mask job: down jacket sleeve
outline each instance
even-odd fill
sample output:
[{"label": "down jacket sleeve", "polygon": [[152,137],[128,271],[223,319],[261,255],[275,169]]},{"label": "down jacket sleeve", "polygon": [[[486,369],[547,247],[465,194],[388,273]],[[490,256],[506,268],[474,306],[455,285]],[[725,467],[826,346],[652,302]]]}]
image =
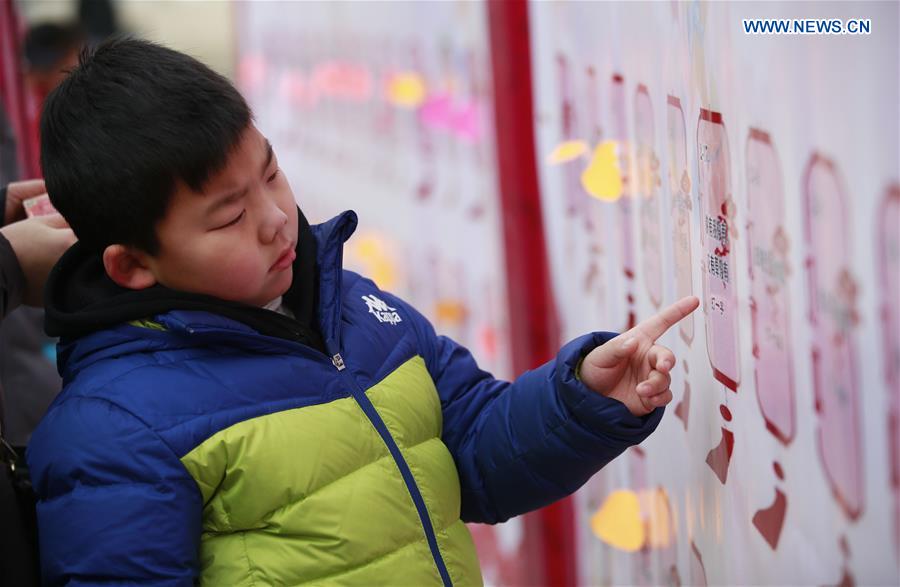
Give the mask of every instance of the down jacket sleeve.
[{"label": "down jacket sleeve", "polygon": [[549,504],[574,492],[595,473],[630,446],[639,444],[655,429],[663,415],[662,407],[641,418],[632,415],[622,403],[589,390],[577,377],[576,370],[581,360],[589,351],[614,337],[615,333],[594,333],[572,340],[560,350],[556,358],[510,382],[496,379],[479,368],[468,350],[447,337],[437,336],[427,320],[410,307],[404,304],[416,323],[426,362],[440,396],[443,412],[443,440],[452,453],[458,469],[462,491],[462,520],[469,522],[496,523]]},{"label": "down jacket sleeve", "polygon": [[197,487],[177,457],[159,437],[135,416],[107,400],[78,397],[61,402],[52,408],[33,435],[29,452],[29,463],[38,500],[37,507],[43,583],[47,585],[100,585],[117,583],[190,586],[198,572],[197,560],[201,527],[202,498]]}]

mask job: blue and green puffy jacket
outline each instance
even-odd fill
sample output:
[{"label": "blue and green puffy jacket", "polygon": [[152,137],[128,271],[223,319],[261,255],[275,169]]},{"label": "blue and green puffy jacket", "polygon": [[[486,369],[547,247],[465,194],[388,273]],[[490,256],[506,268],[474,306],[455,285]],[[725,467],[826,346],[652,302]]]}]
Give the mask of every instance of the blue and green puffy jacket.
[{"label": "blue and green puffy jacket", "polygon": [[64,340],[58,356],[65,387],[32,437],[28,458],[37,495],[43,581],[49,585],[88,585],[124,582],[153,585],[481,584],[478,562],[465,522],[497,523],[568,495],[628,446],[641,442],[658,424],[662,409],[637,419],[619,402],[587,390],[575,375],[580,358],[613,335],[598,332],[572,341],[551,361],[509,383],[480,370],[467,349],[437,333],[413,307],[341,267],[342,245],[356,227],[355,214],[348,213],[314,228],[319,283],[317,320],[326,353],[286,337],[266,335],[239,320],[196,309],[171,309]]}]

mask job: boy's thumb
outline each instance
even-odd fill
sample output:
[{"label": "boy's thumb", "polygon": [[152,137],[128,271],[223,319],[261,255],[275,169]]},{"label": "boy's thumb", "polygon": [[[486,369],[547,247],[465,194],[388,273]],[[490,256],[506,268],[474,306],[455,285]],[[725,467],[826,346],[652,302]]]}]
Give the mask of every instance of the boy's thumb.
[{"label": "boy's thumb", "polygon": [[607,368],[616,366],[631,356],[638,347],[636,338],[621,335],[596,348],[589,355],[591,365],[598,368]]}]

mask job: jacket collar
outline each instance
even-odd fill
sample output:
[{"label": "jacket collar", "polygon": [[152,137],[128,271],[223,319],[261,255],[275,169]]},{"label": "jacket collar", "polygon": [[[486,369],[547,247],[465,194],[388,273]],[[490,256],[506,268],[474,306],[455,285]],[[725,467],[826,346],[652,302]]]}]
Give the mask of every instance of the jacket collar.
[{"label": "jacket collar", "polygon": [[320,329],[326,346],[330,353],[340,352],[340,329],[342,310],[342,275],[343,245],[356,230],[359,219],[354,211],[346,211],[327,222],[313,227],[313,231],[318,243],[317,263],[319,270],[319,303],[318,312]]},{"label": "jacket collar", "polygon": [[[238,346],[252,352],[283,351],[286,345],[295,347],[294,352],[317,354],[315,350],[287,340],[262,335],[243,322],[209,311],[189,309],[175,309],[148,318],[163,326],[165,331],[145,329],[139,331],[132,325],[126,322],[59,343],[58,364],[61,373],[67,381],[79,371],[103,358],[147,351],[222,345]],[[358,222],[355,212],[347,211],[324,223],[310,227],[317,244],[317,263],[319,275],[319,288],[317,316],[321,333],[328,349],[339,348],[340,340],[343,246],[356,229]]]}]

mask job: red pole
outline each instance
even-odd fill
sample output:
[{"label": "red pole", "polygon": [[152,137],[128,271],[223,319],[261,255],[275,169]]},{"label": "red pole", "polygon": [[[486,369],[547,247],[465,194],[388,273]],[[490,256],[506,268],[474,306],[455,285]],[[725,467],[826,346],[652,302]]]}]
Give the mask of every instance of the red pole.
[{"label": "red pole", "polygon": [[[494,107],[500,199],[503,212],[503,226],[513,370],[517,373],[536,367],[554,357],[559,347],[559,325],[551,289],[551,280],[546,254],[535,154],[528,4],[525,0],[489,0],[487,4],[494,87]],[[576,584],[575,543],[573,509],[570,498],[538,511],[538,529],[546,576],[542,584],[565,587]],[[534,525],[526,523],[526,527],[530,532]]]},{"label": "red pole", "polygon": [[14,1],[10,0],[0,0],[0,107],[2,107],[16,141],[18,176],[2,178],[8,181],[30,176],[38,167],[32,156],[35,150],[32,143],[35,138],[30,135],[27,120],[26,95],[21,71],[20,32],[20,24],[15,11]]}]

